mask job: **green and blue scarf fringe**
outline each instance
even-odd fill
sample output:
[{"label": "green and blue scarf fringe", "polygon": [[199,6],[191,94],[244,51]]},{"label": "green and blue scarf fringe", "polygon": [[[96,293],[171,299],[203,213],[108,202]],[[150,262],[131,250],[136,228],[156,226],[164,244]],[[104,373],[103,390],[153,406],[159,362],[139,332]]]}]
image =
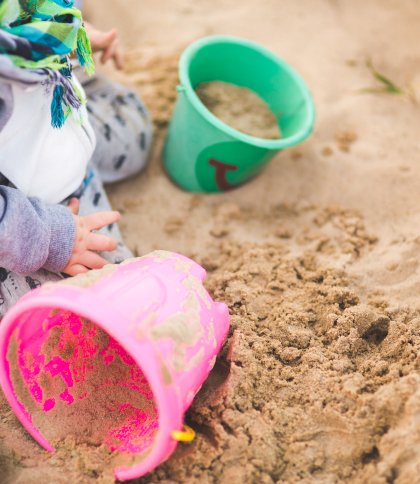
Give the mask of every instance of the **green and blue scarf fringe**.
[{"label": "green and blue scarf fringe", "polygon": [[41,74],[42,84],[53,87],[51,107],[52,126],[59,128],[64,124],[67,114],[73,109],[78,109],[83,101],[79,91],[72,82],[71,67],[68,57],[75,52],[80,64],[86,71],[90,75],[94,73],[94,65],[90,43],[85,30],[81,13],[78,9],[73,8],[73,0],[0,0],[0,55],[8,55],[16,67],[31,70]]}]

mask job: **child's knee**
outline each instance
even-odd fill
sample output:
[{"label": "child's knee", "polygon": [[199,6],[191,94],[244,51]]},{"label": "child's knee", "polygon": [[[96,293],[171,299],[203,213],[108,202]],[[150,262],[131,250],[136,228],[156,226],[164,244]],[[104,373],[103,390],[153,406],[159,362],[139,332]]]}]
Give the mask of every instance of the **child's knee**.
[{"label": "child's knee", "polygon": [[126,94],[127,104],[127,111],[125,137],[125,142],[129,152],[128,155],[131,159],[131,163],[123,164],[122,168],[126,177],[136,173],[140,172],[146,165],[149,157],[152,144],[153,134],[153,127],[149,112],[139,97],[134,93],[129,90]]},{"label": "child's knee", "polygon": [[100,89],[90,95],[88,107],[97,138],[97,147],[94,157],[103,181],[108,182],[118,181],[140,172],[145,166],[148,160],[152,143],[152,124],[148,110],[137,95],[125,87],[112,83],[103,83]]}]

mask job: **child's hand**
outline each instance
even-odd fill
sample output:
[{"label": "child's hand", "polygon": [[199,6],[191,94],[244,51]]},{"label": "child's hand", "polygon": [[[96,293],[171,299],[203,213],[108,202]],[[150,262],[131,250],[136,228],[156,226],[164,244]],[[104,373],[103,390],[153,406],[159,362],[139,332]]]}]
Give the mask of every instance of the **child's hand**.
[{"label": "child's hand", "polygon": [[85,28],[90,41],[93,52],[102,52],[100,59],[101,64],[105,64],[108,60],[112,59],[116,68],[120,70],[123,68],[123,56],[119,44],[117,31],[113,29],[107,32],[103,32],[97,29],[87,22],[84,22]]},{"label": "child's hand", "polygon": [[98,230],[110,224],[117,222],[120,218],[120,213],[116,211],[99,212],[86,216],[79,216],[79,202],[76,198],[72,198],[68,206],[73,215],[76,226],[76,239],[72,254],[68,263],[63,272],[71,276],[86,272],[90,269],[100,269],[109,262],[95,252],[98,251],[111,251],[116,249],[117,245],[117,241],[111,237],[91,231]]}]

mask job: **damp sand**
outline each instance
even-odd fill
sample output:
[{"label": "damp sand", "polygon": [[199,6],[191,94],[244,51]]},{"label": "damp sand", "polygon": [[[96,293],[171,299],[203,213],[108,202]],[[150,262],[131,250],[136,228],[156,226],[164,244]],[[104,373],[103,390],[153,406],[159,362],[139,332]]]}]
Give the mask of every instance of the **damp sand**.
[{"label": "damp sand", "polygon": [[219,81],[200,83],[196,88],[196,93],[204,105],[217,117],[222,121],[237,130],[255,137],[269,139],[277,139],[281,137],[281,133],[275,115],[270,109],[266,102],[250,89],[225,82]]}]

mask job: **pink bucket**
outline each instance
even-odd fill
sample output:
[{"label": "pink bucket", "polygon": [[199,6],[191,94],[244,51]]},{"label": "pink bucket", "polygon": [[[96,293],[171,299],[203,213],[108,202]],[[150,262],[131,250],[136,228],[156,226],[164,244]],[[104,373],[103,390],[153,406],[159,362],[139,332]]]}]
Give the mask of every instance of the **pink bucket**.
[{"label": "pink bucket", "polygon": [[113,472],[118,480],[127,480],[142,476],[167,459],[175,449],[183,428],[184,414],[212,368],[228,331],[229,316],[226,304],[214,302],[202,284],[206,274],[204,269],[186,257],[169,252],[157,251],[146,256],[60,282],[46,285],[27,294],[6,315],[0,325],[0,383],[12,408],[28,432],[49,452],[67,435],[73,435],[77,442],[105,446],[110,455],[123,457]]}]

